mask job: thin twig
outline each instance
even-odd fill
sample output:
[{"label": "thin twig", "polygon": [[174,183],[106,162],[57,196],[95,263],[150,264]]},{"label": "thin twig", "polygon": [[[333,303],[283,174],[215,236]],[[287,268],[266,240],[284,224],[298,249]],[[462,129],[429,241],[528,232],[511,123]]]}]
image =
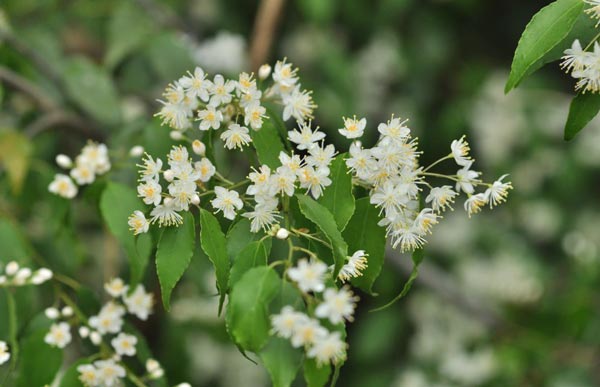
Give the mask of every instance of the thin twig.
[{"label": "thin twig", "polygon": [[284,0],[261,0],[255,20],[253,33],[251,41],[250,56],[251,69],[255,71],[258,70],[259,66],[266,62],[273,43],[275,32],[284,4]]},{"label": "thin twig", "polygon": [[49,98],[41,89],[31,82],[9,69],[3,66],[0,66],[0,80],[5,82],[5,83],[13,88],[21,91],[28,96],[45,111],[53,110],[57,108],[57,106],[52,99]]}]

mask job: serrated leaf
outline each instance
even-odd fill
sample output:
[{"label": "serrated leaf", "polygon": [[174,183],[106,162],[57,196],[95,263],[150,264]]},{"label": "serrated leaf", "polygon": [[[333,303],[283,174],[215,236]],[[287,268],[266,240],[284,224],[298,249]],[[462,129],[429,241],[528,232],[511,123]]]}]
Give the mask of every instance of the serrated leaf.
[{"label": "serrated leaf", "polygon": [[339,271],[346,261],[348,252],[348,246],[338,228],[334,218],[327,208],[317,202],[313,199],[305,195],[298,194],[297,197],[300,209],[303,215],[312,222],[316,224],[330,242],[334,260],[334,269],[333,276],[336,277]]},{"label": "serrated leaf", "polygon": [[63,355],[63,351],[58,348],[50,346],[44,342],[44,338],[47,332],[46,330],[39,330],[25,338],[22,342],[20,356],[21,360],[17,372],[17,387],[21,387],[44,386],[51,383],[54,379],[62,364]]},{"label": "serrated leaf", "polygon": [[220,295],[219,308],[219,315],[221,311],[227,290],[230,271],[230,261],[227,252],[225,236],[222,231],[218,221],[211,213],[201,208],[200,215],[200,221],[201,225],[200,236],[202,249],[207,255],[215,268],[217,283],[217,287]]},{"label": "serrated leaf", "polygon": [[100,205],[100,209],[105,222],[113,235],[117,238],[124,248],[130,265],[130,285],[133,289],[142,278],[146,268],[152,248],[152,241],[149,234],[141,234],[136,237],[129,229],[128,222],[128,217],[136,210],[141,208],[143,204],[133,189],[119,183],[109,182],[101,196]]},{"label": "serrated leaf", "polygon": [[280,289],[281,279],[273,269],[267,266],[262,266],[251,269],[244,274],[231,290],[229,302],[227,309],[227,323],[229,332],[240,347],[246,350],[257,352],[265,345],[269,337],[270,324],[268,310],[269,304]]},{"label": "serrated leaf", "polygon": [[352,284],[369,293],[372,293],[372,287],[374,282],[380,274],[384,261],[386,240],[385,229],[378,225],[380,218],[378,209],[369,202],[369,198],[361,198],[356,201],[356,209],[353,216],[344,230],[343,235],[349,246],[349,253],[352,254],[358,250],[364,250],[368,255],[367,267],[363,272],[362,276],[351,279]]},{"label": "serrated leaf", "polygon": [[568,35],[582,11],[584,6],[584,2],[580,0],[558,0],[541,9],[538,13],[536,13],[527,25],[518,43],[511,67],[511,71],[505,89],[505,93],[516,87],[528,73],[529,69]]},{"label": "serrated leaf", "polygon": [[272,337],[264,348],[260,351],[260,357],[271,378],[273,387],[289,387],[294,380],[302,362],[303,355],[298,348],[293,348],[289,340],[276,337]]},{"label": "serrated leaf", "polygon": [[332,162],[330,166],[330,176],[332,183],[329,187],[325,188],[323,196],[317,201],[330,210],[336,221],[339,230],[343,231],[355,210],[355,201],[352,192],[352,177],[348,172],[345,162],[346,153],[337,156]]},{"label": "serrated leaf", "polygon": [[573,98],[570,105],[569,114],[565,125],[564,136],[565,141],[571,140],[597,115],[600,110],[600,95],[596,94],[588,93],[586,94],[580,94]]},{"label": "serrated leaf", "polygon": [[167,227],[163,231],[157,246],[156,261],[157,274],[160,282],[163,304],[166,310],[170,310],[170,297],[173,289],[189,265],[195,246],[195,226],[193,217],[189,212],[183,213],[183,224],[178,227]]},{"label": "serrated leaf", "polygon": [[303,365],[303,375],[308,387],[322,387],[326,385],[330,377],[332,369],[330,365],[323,365],[319,366],[314,359],[310,358],[305,358]]},{"label": "serrated leaf", "polygon": [[11,130],[4,130],[0,132],[0,165],[6,170],[9,180],[11,189],[14,194],[20,194],[24,181],[27,175],[33,147],[29,139],[24,135],[18,132]]},{"label": "serrated leaf", "polygon": [[108,33],[107,42],[108,48],[105,55],[104,62],[108,68],[112,68],[131,52],[143,44],[151,31],[151,26],[149,20],[145,17],[144,13],[130,2],[120,2],[117,8],[114,12],[108,24]]},{"label": "serrated leaf", "polygon": [[256,241],[249,244],[238,254],[233,263],[230,274],[229,283],[230,288],[250,269],[259,266],[263,266],[267,265],[268,250],[264,242],[260,241]]},{"label": "serrated leaf", "polygon": [[264,120],[262,128],[258,131],[250,130],[250,135],[252,139],[252,143],[257,153],[260,163],[268,166],[273,169],[277,168],[281,164],[278,157],[281,151],[284,151],[284,146],[274,124],[269,120]]},{"label": "serrated leaf", "polygon": [[79,57],[70,60],[65,66],[64,75],[64,81],[67,92],[71,98],[80,108],[100,122],[107,125],[115,125],[119,123],[121,119],[121,107],[118,94],[111,78],[105,70],[84,57]]}]

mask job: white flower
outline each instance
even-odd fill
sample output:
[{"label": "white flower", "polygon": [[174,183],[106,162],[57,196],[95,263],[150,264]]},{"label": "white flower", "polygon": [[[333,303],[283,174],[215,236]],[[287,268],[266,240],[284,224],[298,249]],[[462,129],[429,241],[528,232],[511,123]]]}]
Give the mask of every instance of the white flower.
[{"label": "white flower", "polygon": [[206,102],[209,100],[209,96],[208,92],[211,86],[210,80],[205,80],[206,76],[204,72],[200,67],[196,67],[193,75],[188,71],[188,76],[184,76],[178,80],[178,84],[182,86],[186,92],[187,96],[191,98],[197,97]]},{"label": "white flower", "polygon": [[413,223],[413,227],[419,234],[423,234],[430,233],[432,226],[438,223],[438,217],[435,213],[432,208],[423,208],[419,213],[415,219]]},{"label": "white flower", "polygon": [[231,190],[218,186],[216,186],[214,190],[216,195],[215,199],[211,200],[212,206],[217,210],[216,212],[222,211],[225,218],[232,220],[235,218],[236,214],[235,209],[239,210],[243,208],[243,203],[239,196],[238,192]]},{"label": "white flower", "polygon": [[272,315],[270,318],[271,319],[272,333],[284,338],[291,338],[295,331],[298,326],[309,319],[305,314],[296,311],[290,306],[286,306],[282,308],[279,314]]},{"label": "white flower", "polygon": [[10,353],[8,349],[7,343],[3,341],[0,341],[0,365],[1,365],[7,362],[10,358]]},{"label": "white flower", "polygon": [[98,144],[90,141],[86,146],[83,147],[81,153],[76,159],[76,167],[84,165],[88,166],[95,174],[102,174],[108,171],[111,167],[109,158],[108,157],[108,150],[105,144]]},{"label": "white flower", "polygon": [[183,217],[177,213],[178,209],[176,208],[175,203],[172,199],[167,198],[163,202],[163,204],[158,205],[152,210],[150,214],[151,218],[150,223],[156,223],[157,221],[160,227],[167,226],[177,226],[183,223]]},{"label": "white flower", "polygon": [[109,282],[104,284],[104,289],[111,297],[116,298],[120,297],[126,293],[128,289],[128,287],[121,278],[114,278]]},{"label": "white flower", "polygon": [[132,147],[129,152],[129,155],[134,158],[141,157],[144,153],[144,147],[140,145],[136,145]]},{"label": "white flower", "polygon": [[306,157],[306,164],[316,168],[328,168],[332,160],[336,154],[335,148],[333,144],[330,144],[326,146],[314,146],[309,149],[309,156]]},{"label": "white flower", "polygon": [[338,130],[338,132],[348,139],[360,138],[363,134],[366,126],[366,119],[364,118],[357,120],[356,115],[352,118],[344,118],[344,128]]},{"label": "white flower", "polygon": [[400,244],[400,248],[402,252],[413,251],[422,247],[426,242],[422,235],[416,230],[412,228],[408,229],[400,229],[395,232],[394,231],[392,245],[394,249]]},{"label": "white flower", "polygon": [[78,189],[69,176],[62,174],[56,174],[54,180],[50,184],[48,188],[50,192],[68,199],[72,199],[77,195]]},{"label": "white flower", "polygon": [[249,218],[251,221],[251,226],[250,231],[255,233],[262,229],[266,231],[269,227],[269,226],[275,222],[277,217],[280,217],[277,210],[278,202],[277,198],[269,198],[269,199],[258,202],[253,211],[245,213],[242,216]]},{"label": "white flower", "polygon": [[205,131],[211,129],[209,128],[215,129],[219,128],[223,120],[223,116],[222,112],[215,109],[215,107],[209,105],[203,110],[198,111],[198,117],[200,121],[199,129]]},{"label": "white flower", "polygon": [[263,123],[263,118],[265,118],[266,109],[257,102],[249,105],[245,107],[244,112],[244,121],[245,125],[249,125],[254,130],[258,130],[262,127]]},{"label": "white flower", "polygon": [[5,273],[10,276],[11,276],[15,275],[18,271],[20,267],[18,263],[15,261],[11,261],[6,265],[5,269]]},{"label": "white flower", "polygon": [[156,360],[152,358],[147,360],[145,366],[147,371],[152,379],[157,379],[163,376],[164,375],[164,371],[161,366],[159,362]]},{"label": "white flower", "polygon": [[469,153],[470,149],[469,145],[465,139],[465,135],[459,139],[452,141],[451,146],[452,155],[457,164],[461,166],[465,166],[472,163],[472,159],[469,157]]},{"label": "white flower", "polygon": [[291,156],[282,151],[281,151],[278,158],[282,165],[283,166],[289,168],[292,172],[296,173],[298,169],[302,168],[302,160],[300,156],[292,154]]},{"label": "white flower", "polygon": [[235,89],[236,83],[233,81],[227,80],[227,82],[221,74],[217,74],[214,78],[212,86],[210,89],[211,98],[210,99],[209,105],[216,107],[222,104],[226,104],[232,101],[232,97],[231,92]]},{"label": "white flower", "polygon": [[368,254],[366,254],[364,250],[357,250],[352,256],[348,257],[348,262],[345,263],[339,271],[338,278],[343,282],[350,280],[352,278],[358,277],[362,275],[364,270],[367,268],[368,264],[367,258]]},{"label": "white flower", "polygon": [[565,69],[565,71],[579,71],[583,70],[585,66],[589,64],[593,54],[590,53],[583,50],[580,43],[577,38],[572,44],[571,48],[565,50],[564,53],[565,55],[562,57],[563,61],[561,64],[561,68]]},{"label": "white flower", "polygon": [[317,320],[308,318],[301,318],[296,323],[291,336],[291,343],[293,347],[312,346],[327,336],[327,330],[321,326]]},{"label": "white flower", "polygon": [[353,171],[354,171],[359,178],[366,181],[371,179],[373,172],[377,167],[377,162],[372,156],[371,149],[362,149],[360,141],[356,141],[351,144],[349,151],[350,157],[346,159],[346,165]]},{"label": "white flower", "polygon": [[252,89],[247,92],[242,94],[240,97],[239,101],[239,105],[243,108],[245,108],[251,105],[255,105],[260,104],[261,96],[262,98],[262,93],[260,90],[256,89]]},{"label": "white flower", "polygon": [[72,307],[70,306],[64,306],[61,311],[61,315],[64,317],[72,317],[74,313],[74,311]]},{"label": "white flower", "polygon": [[354,311],[358,297],[354,296],[347,286],[345,286],[338,290],[331,288],[326,289],[323,295],[324,301],[319,304],[315,310],[315,315],[320,318],[326,318],[333,324],[339,324],[345,320],[352,321]]},{"label": "white flower", "polygon": [[374,206],[379,207],[387,213],[392,213],[403,206],[408,201],[407,193],[402,185],[396,185],[391,181],[388,180],[382,185],[373,190],[370,199],[370,203],[376,205]]},{"label": "white flower", "polygon": [[489,201],[490,207],[496,206],[506,201],[508,194],[508,190],[513,188],[511,182],[502,182],[503,179],[509,175],[505,174],[493,183],[484,193],[487,201]]},{"label": "white flower", "polygon": [[243,146],[248,145],[252,140],[249,134],[249,130],[245,127],[238,124],[230,124],[227,130],[223,132],[220,136],[221,140],[225,141],[225,147],[229,149],[239,148],[241,150]]},{"label": "white flower", "polygon": [[45,336],[44,341],[51,346],[55,346],[59,348],[63,348],[71,342],[72,337],[70,331],[70,327],[68,323],[64,322],[59,323],[51,325],[50,330]]},{"label": "white flower", "polygon": [[317,168],[316,170],[310,166],[305,166],[299,170],[297,174],[300,182],[300,186],[307,189],[316,200],[321,196],[323,192],[323,188],[329,186],[332,182],[330,178],[328,177],[329,173],[329,168]]},{"label": "white flower", "polygon": [[116,353],[121,356],[134,356],[136,353],[136,345],[138,340],[136,336],[123,333],[119,333],[119,335],[112,339],[111,343]]},{"label": "white flower", "polygon": [[304,258],[299,260],[296,267],[290,268],[287,273],[288,277],[298,284],[298,287],[304,292],[314,291],[317,292],[322,292],[325,288],[324,281],[327,270],[327,265],[322,262],[314,260],[310,261]]},{"label": "white flower", "polygon": [[202,158],[200,161],[195,163],[194,168],[200,173],[199,179],[203,182],[208,182],[216,172],[216,168],[208,158]]},{"label": "white flower", "polygon": [[382,142],[385,143],[391,142],[394,143],[403,143],[410,135],[410,130],[405,124],[408,120],[401,121],[400,118],[396,118],[392,117],[386,124],[382,123],[378,125],[378,130],[381,135]]},{"label": "white flower", "polygon": [[130,230],[134,232],[134,236],[142,233],[146,233],[149,229],[149,223],[144,214],[141,211],[137,210],[130,215],[128,219],[128,223]]},{"label": "white flower", "polygon": [[90,329],[86,326],[81,326],[78,331],[81,338],[85,338],[89,337],[90,333]]},{"label": "white flower", "polygon": [[58,154],[55,159],[56,162],[58,166],[64,169],[68,169],[73,167],[73,162],[69,156],[62,154]]},{"label": "white flower", "polygon": [[138,285],[135,290],[131,295],[122,297],[129,313],[136,315],[140,320],[146,320],[148,316],[152,311],[153,301],[153,297],[151,293],[146,293],[145,289],[143,285]]},{"label": "white flower", "polygon": [[301,123],[313,118],[313,111],[317,106],[313,101],[312,96],[312,92],[305,90],[301,91],[299,86],[296,86],[290,93],[283,95],[282,101],[284,105],[283,116],[283,120],[286,121],[292,117],[296,119],[296,121]]},{"label": "white flower", "polygon": [[297,149],[301,150],[310,149],[317,142],[323,139],[326,135],[322,132],[319,132],[317,127],[313,133],[310,122],[307,123],[300,123],[300,131],[296,130],[296,129],[288,132],[288,136],[290,141],[297,144]]},{"label": "white flower", "polygon": [[[600,22],[600,0],[584,0],[585,3],[591,5],[591,7],[585,10],[585,13],[590,14],[590,16],[594,19],[599,19],[599,24]],[[597,23],[596,28],[598,25]]]},{"label": "white flower", "polygon": [[480,212],[482,207],[486,205],[488,201],[486,195],[483,193],[477,193],[479,194],[472,195],[465,201],[464,206],[465,210],[468,214],[470,218],[474,214]]},{"label": "white flower", "polygon": [[479,176],[480,172],[469,170],[472,164],[472,160],[471,162],[467,163],[463,168],[457,171],[457,178],[458,180],[455,187],[456,191],[458,192],[462,191],[468,194],[472,194],[474,191],[473,183],[476,183]]},{"label": "white flower", "polygon": [[253,78],[253,74],[249,74],[245,72],[243,72],[239,74],[238,82],[237,80],[236,84],[237,90],[242,94],[248,93],[257,88],[256,83],[254,79]]},{"label": "white flower", "polygon": [[44,313],[48,319],[54,320],[57,319],[60,315],[60,313],[57,308],[51,307],[45,309]]},{"label": "white flower", "polygon": [[454,201],[454,199],[458,194],[454,191],[453,191],[451,186],[446,185],[439,187],[435,187],[431,189],[429,194],[424,201],[431,204],[434,211],[439,212],[443,211],[447,207],[452,209],[451,205]]},{"label": "white flower", "polygon": [[255,170],[248,175],[248,178],[253,184],[248,187],[246,191],[247,195],[254,195],[268,193],[270,180],[271,172],[270,168],[266,165],[262,165],[259,170]]},{"label": "white flower", "polygon": [[161,203],[162,198],[161,194],[162,192],[162,188],[160,184],[153,180],[149,180],[137,186],[138,196],[139,197],[143,198],[143,202],[149,205],[151,204],[156,206]]},{"label": "white flower", "polygon": [[77,371],[79,372],[79,380],[86,386],[98,386],[100,382],[100,379],[98,371],[92,364],[82,364],[77,367]]},{"label": "white flower", "polygon": [[291,197],[294,193],[295,189],[296,174],[289,168],[285,166],[281,166],[277,168],[275,173],[270,176],[269,185],[269,195],[273,196],[279,194],[284,194]]},{"label": "white flower", "polygon": [[126,372],[124,368],[120,365],[116,364],[114,360],[108,359],[110,360],[101,360],[94,362],[94,365],[97,369],[98,375],[101,382],[101,387],[111,387],[119,385],[119,379],[126,377]]},{"label": "white flower", "polygon": [[315,358],[318,364],[327,364],[331,362],[335,364],[345,359],[346,355],[345,351],[346,349],[346,343],[341,340],[340,332],[333,332],[315,342],[313,346],[308,350],[307,355],[310,358]]},{"label": "white flower", "polygon": [[97,315],[89,317],[89,325],[101,334],[113,333],[117,333],[121,331],[123,323],[123,317],[125,310],[122,306],[117,304],[112,301],[108,301],[102,308]]},{"label": "white flower", "polygon": [[21,285],[25,284],[32,274],[32,272],[30,268],[22,268],[18,270],[19,271],[15,274],[14,283],[17,285]]},{"label": "white flower", "polygon": [[277,61],[272,76],[274,81],[282,86],[286,87],[290,87],[296,84],[298,80],[296,76],[297,70],[293,68],[291,63],[286,63],[286,58],[282,61]]},{"label": "white flower", "polygon": [[141,177],[139,178],[143,181],[148,181],[153,180],[158,181],[160,172],[163,164],[162,160],[158,158],[155,161],[150,155],[146,154],[142,165],[137,166],[141,168],[140,173]]}]

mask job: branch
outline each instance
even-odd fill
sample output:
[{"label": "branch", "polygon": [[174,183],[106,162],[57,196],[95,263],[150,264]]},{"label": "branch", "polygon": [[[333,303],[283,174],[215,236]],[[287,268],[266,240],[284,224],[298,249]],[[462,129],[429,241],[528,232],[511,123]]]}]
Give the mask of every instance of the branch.
[{"label": "branch", "polygon": [[45,111],[53,110],[57,108],[57,106],[52,99],[46,96],[44,92],[34,84],[6,67],[0,66],[0,79],[13,88],[21,91],[28,96]]},{"label": "branch", "polygon": [[282,11],[285,0],[261,0],[254,24],[254,29],[251,41],[250,56],[251,69],[255,71],[258,70],[259,66],[266,62],[273,43],[275,31]]}]

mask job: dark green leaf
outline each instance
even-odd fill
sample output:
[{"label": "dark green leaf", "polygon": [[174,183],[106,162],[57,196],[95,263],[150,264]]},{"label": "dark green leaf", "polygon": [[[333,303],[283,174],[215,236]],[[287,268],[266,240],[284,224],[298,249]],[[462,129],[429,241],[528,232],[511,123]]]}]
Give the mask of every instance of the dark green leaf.
[{"label": "dark green leaf", "polygon": [[597,115],[600,109],[600,95],[589,93],[587,94],[580,94],[573,98],[570,105],[569,113],[565,127],[564,134],[564,140],[572,140],[576,135],[580,131]]},{"label": "dark green leaf", "polygon": [[182,276],[189,264],[195,247],[195,226],[193,217],[189,212],[183,213],[183,224],[178,227],[169,227],[165,228],[158,243],[156,257],[157,274],[160,282],[163,305],[167,311],[170,307],[170,297],[173,289]]},{"label": "dark green leaf", "polygon": [[324,190],[323,196],[319,199],[319,203],[329,209],[336,221],[339,230],[344,230],[355,209],[355,202],[352,193],[352,177],[348,172],[345,162],[346,153],[337,156],[332,162],[330,166],[331,171],[330,176],[332,184]]},{"label": "dark green leaf", "polygon": [[258,241],[248,244],[236,257],[232,266],[229,281],[229,288],[233,287],[236,282],[251,268],[259,266],[265,266],[267,263],[268,252],[267,247],[262,241]]},{"label": "dark green leaf", "polygon": [[200,232],[201,244],[203,250],[207,255],[213,264],[215,269],[218,289],[220,294],[219,313],[221,312],[222,306],[226,295],[230,268],[230,261],[227,254],[226,243],[226,239],[216,218],[208,211],[202,209],[200,212],[200,218],[201,228]]},{"label": "dark green leaf", "polygon": [[100,202],[100,207],[104,220],[112,234],[118,239],[123,246],[129,260],[131,273],[130,278],[130,284],[133,289],[142,278],[144,274],[152,248],[152,241],[149,234],[141,234],[136,237],[129,229],[128,222],[128,218],[134,211],[142,208],[143,204],[133,189],[119,183],[109,182],[106,187],[102,195]]},{"label": "dark green leaf", "polygon": [[322,387],[326,385],[328,381],[331,374],[331,365],[323,365],[319,366],[314,359],[306,358],[303,365],[304,373],[304,378],[306,382],[308,387]]},{"label": "dark green leaf", "polygon": [[29,257],[31,253],[30,247],[16,224],[6,218],[0,218],[0,262],[8,263],[10,261],[14,260],[22,264],[30,261]]},{"label": "dark green leaf", "polygon": [[44,342],[44,338],[47,332],[46,330],[39,330],[27,337],[22,342],[21,349],[20,364],[18,370],[17,387],[23,387],[44,386],[51,383],[62,365],[63,353],[61,349],[50,346]]},{"label": "dark green leaf", "polygon": [[61,378],[60,387],[85,387],[79,379],[80,373],[76,370],[79,365],[92,363],[92,361],[87,359],[81,359],[69,366]]},{"label": "dark green leaf", "polygon": [[273,169],[278,167],[281,164],[278,157],[279,157],[280,152],[284,150],[284,146],[274,124],[269,120],[265,120],[261,129],[257,131],[250,130],[250,134],[252,138],[252,142],[256,150],[260,162],[268,166]]},{"label": "dark green leaf", "polygon": [[305,217],[317,225],[330,242],[335,265],[333,274],[335,279],[337,274],[346,261],[348,252],[348,246],[338,228],[334,218],[327,208],[317,202],[313,199],[305,195],[296,195],[299,204],[300,210]]},{"label": "dark green leaf", "polygon": [[[255,241],[259,240],[263,237],[263,233],[254,233],[250,231],[250,220],[246,218],[242,218],[231,226],[227,233],[227,252],[231,261],[233,262],[241,251],[249,244]],[[269,238],[264,240],[267,250],[270,250],[271,238]]]},{"label": "dark green leaf", "polygon": [[518,43],[511,67],[511,71],[505,89],[506,93],[517,86],[528,73],[529,69],[548,52],[567,36],[573,27],[578,17],[582,12],[584,6],[584,2],[580,0],[557,0],[540,10],[531,20],[526,27]]},{"label": "dark green leaf", "polygon": [[271,337],[267,345],[260,351],[260,357],[265,367],[269,373],[274,387],[287,387],[291,385],[295,378],[302,361],[302,352],[297,348],[293,348],[289,340],[276,337]]},{"label": "dark green leaf", "polygon": [[178,79],[186,73],[194,69],[194,63],[190,55],[190,49],[186,46],[184,41],[179,35],[172,33],[164,33],[150,40],[147,53],[149,57],[150,63],[155,71],[163,80],[170,81],[174,79]]}]

